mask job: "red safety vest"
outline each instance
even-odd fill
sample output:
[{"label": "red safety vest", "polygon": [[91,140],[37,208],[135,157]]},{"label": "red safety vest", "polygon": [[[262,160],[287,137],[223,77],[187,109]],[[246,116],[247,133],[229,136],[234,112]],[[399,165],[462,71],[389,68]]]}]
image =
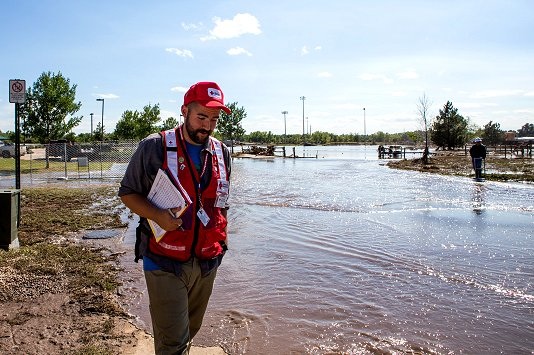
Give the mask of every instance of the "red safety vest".
[{"label": "red safety vest", "polygon": [[[211,136],[208,144],[211,153],[204,153],[203,158],[201,175],[196,169],[187,152],[181,126],[175,129],[162,132],[164,147],[164,159],[163,168],[175,183],[185,190],[191,199],[191,203],[180,217],[183,221],[182,230],[168,231],[157,243],[154,237],[149,239],[149,248],[152,253],[180,261],[186,261],[194,256],[202,260],[212,259],[223,253],[226,248],[226,232],[227,220],[223,215],[221,210],[228,196],[229,188],[229,179],[223,153],[222,143]],[[208,184],[201,189],[200,185],[201,177],[211,165],[211,179]],[[203,211],[210,221],[199,217],[199,211]],[[211,164],[207,160],[211,158]]]}]

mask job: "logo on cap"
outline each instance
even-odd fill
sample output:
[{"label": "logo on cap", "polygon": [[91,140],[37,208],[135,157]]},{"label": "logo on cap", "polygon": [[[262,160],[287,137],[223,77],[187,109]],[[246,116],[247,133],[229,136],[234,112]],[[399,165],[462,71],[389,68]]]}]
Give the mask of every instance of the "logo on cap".
[{"label": "logo on cap", "polygon": [[222,100],[222,95],[221,91],[215,88],[208,88],[208,96],[210,97],[218,100]]}]

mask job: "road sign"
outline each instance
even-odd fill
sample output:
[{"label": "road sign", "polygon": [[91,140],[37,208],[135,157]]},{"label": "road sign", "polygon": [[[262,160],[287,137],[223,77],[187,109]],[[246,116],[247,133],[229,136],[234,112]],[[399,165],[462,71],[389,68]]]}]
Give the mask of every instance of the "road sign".
[{"label": "road sign", "polygon": [[9,98],[9,102],[12,103],[24,103],[26,100],[26,85],[25,80],[21,80],[15,79],[13,80],[9,80],[9,91],[10,93]]}]

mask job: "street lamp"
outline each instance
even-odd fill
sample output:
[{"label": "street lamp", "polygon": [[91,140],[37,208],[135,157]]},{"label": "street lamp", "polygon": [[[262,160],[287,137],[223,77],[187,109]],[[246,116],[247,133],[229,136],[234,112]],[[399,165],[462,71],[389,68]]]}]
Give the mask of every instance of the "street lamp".
[{"label": "street lamp", "polygon": [[288,113],[288,111],[283,111],[281,112],[284,116],[284,136],[288,135],[287,134],[286,129],[286,116]]},{"label": "street lamp", "polygon": [[102,109],[101,126],[101,140],[104,141],[104,123],[103,125],[104,117],[104,98],[99,98],[95,100],[97,101],[101,101],[102,103]]},{"label": "street lamp", "polygon": [[305,116],[304,105],[306,97],[305,96],[301,96],[300,99],[302,100],[303,108],[302,122],[303,134],[302,133],[303,142],[304,144],[305,138],[305,128],[304,122]]},{"label": "street lamp", "polygon": [[365,108],[363,108],[364,120],[364,137],[365,141],[367,140],[366,131],[366,123],[365,112]]},{"label": "street lamp", "polygon": [[92,140],[93,136],[93,117],[94,113],[90,113],[91,119],[91,124],[90,137]]}]

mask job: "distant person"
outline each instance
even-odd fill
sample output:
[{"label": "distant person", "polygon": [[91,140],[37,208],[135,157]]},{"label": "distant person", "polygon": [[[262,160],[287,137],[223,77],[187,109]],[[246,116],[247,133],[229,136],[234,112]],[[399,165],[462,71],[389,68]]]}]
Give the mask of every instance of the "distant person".
[{"label": "distant person", "polygon": [[482,139],[478,137],[473,140],[474,143],[470,149],[470,154],[472,161],[473,168],[475,171],[475,179],[482,179],[482,168],[483,160],[485,160],[487,152],[486,147],[482,143]]},{"label": "distant person", "polygon": [[[229,114],[231,110],[224,105],[223,94],[218,85],[212,82],[200,82],[191,86],[185,94],[181,112],[184,118],[184,124],[164,132],[152,134],[141,141],[128,166],[118,192],[125,206],[141,217],[136,240],[136,261],[142,258],[149,299],[156,354],[188,354],[192,339],[200,329],[212,290],[217,269],[227,249],[227,215],[231,158],[226,146],[212,136],[221,110]],[[163,169],[178,188],[183,187],[192,202],[182,214],[176,217],[176,209],[161,209],[152,204],[147,197],[159,169]],[[146,219],[154,221],[167,232],[157,241]]]}]

